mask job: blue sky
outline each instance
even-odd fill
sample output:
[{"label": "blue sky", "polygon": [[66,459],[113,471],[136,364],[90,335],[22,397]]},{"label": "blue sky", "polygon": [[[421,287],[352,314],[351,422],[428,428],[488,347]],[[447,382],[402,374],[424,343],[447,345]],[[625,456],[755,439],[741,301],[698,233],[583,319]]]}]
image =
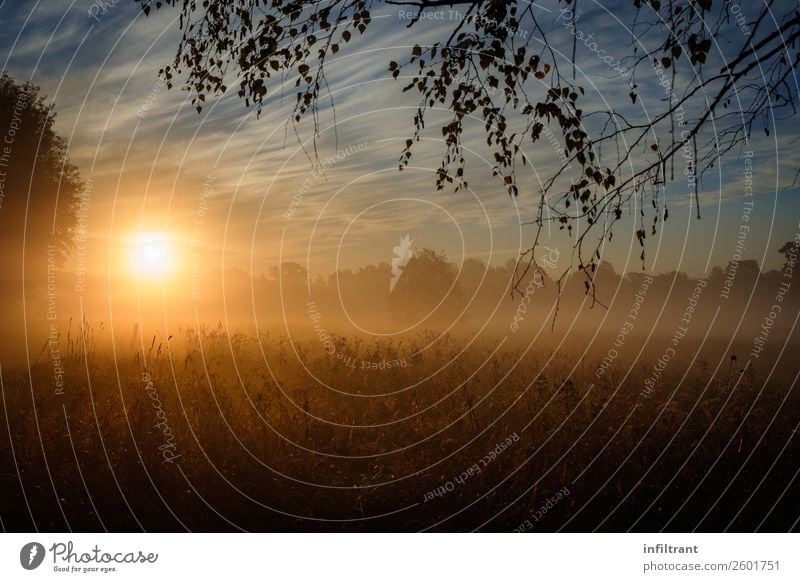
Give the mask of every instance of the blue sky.
[{"label": "blue sky", "polygon": [[[417,101],[385,70],[389,59],[401,60],[412,45],[432,42],[454,26],[448,18],[422,21],[409,30],[397,7],[380,10],[367,33],[340,52],[327,71],[336,106],[336,141],[330,108],[322,108],[321,159],[334,158],[325,177],[316,176],[286,121],[294,101],[291,86],[284,97],[277,86],[260,120],[233,94],[214,101],[198,116],[179,89],[169,91],[157,82],[157,69],[170,63],[178,42],[177,11],[166,9],[155,18],[143,18],[133,0],[107,1],[105,13],[89,0],[0,1],[1,66],[19,80],[33,80],[56,105],[58,131],[69,140],[71,159],[93,183],[89,228],[94,244],[90,252],[101,265],[130,230],[168,231],[184,242],[193,240],[202,247],[205,267],[235,266],[260,272],[279,259],[309,261],[318,272],[391,259],[391,249],[402,235],[410,234],[416,245],[445,249],[456,261],[466,254],[500,265],[529,243],[533,231],[519,223],[530,220],[536,206],[538,183],[556,166],[546,144],[530,152],[535,165],[520,176],[521,196],[510,199],[482,161],[481,131],[477,124],[465,143],[474,151],[466,167],[472,192],[436,193],[432,172],[442,151],[436,123],[447,115],[433,111],[426,124],[431,127],[407,171],[398,173],[395,166],[403,144],[413,129],[411,121]],[[743,206],[743,161],[734,152],[720,167],[704,176],[701,191],[701,220],[695,219],[691,193],[680,179],[668,187],[670,220],[655,240],[649,240],[647,268],[658,272],[679,268],[698,275],[714,264],[725,264],[733,254]],[[797,120],[770,120],[770,137],[759,131],[753,141],[755,205],[745,256],[774,269],[781,264],[775,250],[798,231],[798,189],[790,186],[800,162]],[[635,107],[627,101],[628,86],[591,51],[579,45],[576,57],[579,82],[585,86],[589,105],[657,111],[664,93],[650,67],[637,77],[639,101]],[[577,28],[597,39],[599,47],[619,60],[630,53],[630,37],[624,26],[631,2],[583,3]],[[636,208],[632,206],[604,254],[619,271],[640,269],[639,247],[634,238]],[[571,47],[571,33],[558,18],[554,2],[543,2],[539,12],[555,49]],[[570,241],[555,230],[549,243],[568,250]],[[718,50],[725,52],[741,38],[721,38]],[[302,125],[300,139],[309,144],[310,124]],[[213,194],[204,199],[203,181],[213,184]],[[295,200],[296,213],[288,220],[284,214]]]}]

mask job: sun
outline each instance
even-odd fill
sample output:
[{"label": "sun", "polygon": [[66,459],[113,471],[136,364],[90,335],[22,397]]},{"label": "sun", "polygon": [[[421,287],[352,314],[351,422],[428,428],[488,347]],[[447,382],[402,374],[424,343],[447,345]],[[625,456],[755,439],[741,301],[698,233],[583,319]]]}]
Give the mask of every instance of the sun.
[{"label": "sun", "polygon": [[140,279],[164,279],[172,273],[176,266],[176,256],[174,244],[170,236],[165,233],[139,233],[133,237],[132,245],[133,269],[134,274]]}]

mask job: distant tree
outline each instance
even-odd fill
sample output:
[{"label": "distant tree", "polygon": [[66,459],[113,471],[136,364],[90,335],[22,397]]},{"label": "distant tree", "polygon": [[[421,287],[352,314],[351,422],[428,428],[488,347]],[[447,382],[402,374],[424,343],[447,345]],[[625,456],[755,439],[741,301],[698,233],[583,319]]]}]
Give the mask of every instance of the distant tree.
[{"label": "distant tree", "polygon": [[77,168],[68,162],[66,142],[53,131],[55,115],[52,108],[39,93],[39,88],[28,83],[20,84],[4,73],[0,77],[0,240],[3,247],[0,271],[5,293],[8,293],[8,285],[21,281],[23,264],[27,266],[24,272],[26,282],[36,284],[47,278],[48,245],[53,245],[52,262],[60,266],[74,244],[73,231],[77,221],[76,213],[79,193],[83,186]]},{"label": "distant tree", "polygon": [[479,289],[486,282],[488,271],[486,264],[481,260],[470,257],[465,259],[461,267],[461,272],[459,276],[459,281],[463,289],[471,295]]},{"label": "distant tree", "polygon": [[274,281],[280,281],[285,284],[300,285],[306,285],[308,281],[308,271],[301,265],[294,262],[285,262],[277,266],[271,266],[269,269],[269,278]]},{"label": "distant tree", "polygon": [[431,323],[451,320],[461,305],[463,296],[457,281],[457,272],[455,266],[448,261],[444,253],[428,248],[417,250],[402,271],[393,290],[389,296],[389,304],[395,319],[401,322],[415,322],[429,315]]},{"label": "distant tree", "polygon": [[725,277],[725,270],[720,266],[713,266],[711,272],[709,276],[709,281],[714,282],[715,286],[723,281]]},{"label": "distant tree", "polygon": [[[183,33],[174,63],[160,71],[169,87],[179,78],[199,111],[210,95],[226,93],[225,78],[237,77],[237,95],[260,112],[270,96],[269,89],[286,81],[296,86],[295,123],[309,115],[318,131],[320,97],[326,97],[325,64],[357,36],[374,27],[373,13],[384,5],[397,5],[419,13],[412,21],[398,21],[397,26],[412,28],[429,12],[458,6],[462,17],[441,22],[441,36],[427,45],[414,44],[409,54],[387,62],[387,72],[417,97],[413,136],[407,140],[398,161],[401,169],[408,164],[431,108],[449,108],[453,117],[439,128],[445,150],[435,178],[437,187],[465,187],[464,123],[473,118],[481,122],[494,171],[512,196],[520,193],[517,170],[527,163],[531,144],[555,138],[562,153],[557,171],[544,178],[533,223],[538,229],[520,260],[534,263],[542,226],[551,221],[574,236],[575,251],[572,265],[585,274],[590,292],[601,247],[630,201],[635,200],[642,210],[634,237],[641,244],[643,265],[645,240],[669,214],[664,188],[676,175],[674,158],[683,160],[677,175],[683,182],[688,174],[697,200],[699,177],[727,153],[749,142],[753,128],[769,132],[769,120],[796,113],[797,87],[793,73],[799,61],[800,16],[795,2],[741,3],[753,15],[744,24],[730,11],[730,2],[719,0],[620,0],[612,6],[615,18],[630,31],[630,46],[625,50],[618,29],[604,37],[595,29],[592,43],[577,21],[586,9],[575,0],[508,1],[488,0],[270,0],[137,0],[147,15],[164,4],[180,6],[180,26]],[[577,40],[610,66],[607,71],[627,87],[629,104],[584,98],[586,90],[575,65]],[[551,40],[553,24],[542,23],[543,13],[571,32],[568,45],[559,47]],[[638,85],[647,77],[660,96],[642,108]],[[614,65],[600,47],[628,51]]]},{"label": "distant tree", "polygon": [[800,255],[800,241],[796,240],[792,240],[787,242],[777,251],[785,258],[784,269],[790,266],[789,265],[790,261],[794,262],[796,266]]},{"label": "distant tree", "polygon": [[[736,272],[736,278],[746,282],[742,285],[749,290],[756,282],[761,274],[761,272],[758,261],[754,259],[747,259],[739,261],[738,266],[735,270]],[[732,269],[733,267],[732,263],[729,263],[728,269]]]}]

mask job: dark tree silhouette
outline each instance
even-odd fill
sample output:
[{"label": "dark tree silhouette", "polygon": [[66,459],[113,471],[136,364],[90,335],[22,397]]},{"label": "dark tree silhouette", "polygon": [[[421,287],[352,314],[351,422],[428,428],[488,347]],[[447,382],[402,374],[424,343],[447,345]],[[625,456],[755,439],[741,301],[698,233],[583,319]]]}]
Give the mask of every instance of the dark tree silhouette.
[{"label": "dark tree silhouette", "polygon": [[800,252],[800,240],[795,239],[786,242],[778,251],[779,254],[783,255],[785,261],[783,269],[787,269],[791,268],[793,270],[797,265]]},{"label": "dark tree silhouette", "polygon": [[415,252],[403,269],[395,287],[389,297],[388,303],[395,319],[400,322],[416,322],[428,316],[433,324],[452,320],[463,306],[464,297],[457,280],[457,267],[448,261],[445,254],[429,248],[423,248]]},{"label": "dark tree silhouette", "polygon": [[[48,263],[55,265],[61,264],[72,246],[79,192],[82,186],[77,168],[68,162],[66,142],[52,130],[55,116],[52,108],[39,93],[39,88],[28,83],[20,84],[4,73],[0,78],[0,239],[3,249],[1,275],[4,292],[9,294],[9,287],[21,282],[23,273],[26,283],[36,285],[44,281],[47,276]],[[19,295],[11,293],[17,299]]]},{"label": "dark tree silhouette", "polygon": [[[627,29],[630,43],[626,50],[617,29],[604,38],[597,29],[593,51],[603,45],[628,52],[610,71],[624,85],[628,101],[610,103],[586,96],[589,79],[575,64],[580,11],[577,0],[542,0],[571,33],[567,46],[560,52],[551,41],[553,24],[543,24],[537,3],[490,0],[270,0],[137,0],[147,15],[164,4],[180,6],[180,24],[183,34],[174,63],[160,71],[170,87],[179,78],[199,111],[209,95],[225,93],[224,78],[238,77],[238,95],[260,111],[268,97],[268,84],[292,83],[296,86],[295,124],[310,115],[317,131],[320,100],[326,89],[325,62],[373,25],[372,13],[394,4],[422,14],[445,7],[461,7],[463,17],[442,23],[440,40],[426,46],[414,45],[409,54],[387,63],[387,72],[418,97],[413,133],[400,154],[399,168],[406,166],[424,130],[427,113],[434,107],[450,109],[453,118],[439,128],[446,147],[436,178],[437,188],[465,186],[464,128],[470,118],[481,122],[494,164],[493,170],[512,196],[519,194],[518,165],[528,163],[531,144],[554,135],[562,152],[559,168],[540,185],[538,213],[530,221],[537,228],[530,248],[521,255],[515,288],[537,264],[535,254],[543,225],[552,220],[573,236],[576,249],[572,265],[586,274],[586,290],[591,294],[601,248],[629,202],[636,201],[640,210],[635,237],[641,245],[643,267],[645,240],[669,214],[665,192],[666,182],[688,178],[696,200],[699,178],[726,154],[749,142],[754,128],[769,133],[769,122],[794,113],[798,87],[793,72],[800,58],[796,48],[800,31],[800,14],[795,3],[764,0],[751,8],[755,15],[743,23],[723,0],[618,0],[614,14]],[[663,92],[644,107],[638,93],[643,78]],[[422,16],[399,25],[413,28]]]}]

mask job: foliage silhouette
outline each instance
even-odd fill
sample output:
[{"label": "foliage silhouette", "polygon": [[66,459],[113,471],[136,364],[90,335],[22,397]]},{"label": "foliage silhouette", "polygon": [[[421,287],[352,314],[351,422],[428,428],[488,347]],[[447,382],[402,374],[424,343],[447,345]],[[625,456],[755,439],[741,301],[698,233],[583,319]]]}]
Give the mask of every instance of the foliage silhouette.
[{"label": "foliage silhouette", "polygon": [[1,276],[4,288],[22,281],[23,273],[25,282],[34,285],[41,284],[47,277],[48,259],[52,264],[60,265],[74,244],[73,235],[77,220],[78,194],[83,186],[77,168],[68,162],[66,142],[52,130],[55,116],[53,109],[39,93],[39,88],[28,83],[19,84],[5,73],[0,78],[0,130],[2,142],[0,146],[0,173],[2,197],[0,201],[0,239],[3,248]]},{"label": "foliage silhouette", "polygon": [[[698,178],[733,150],[750,143],[753,128],[762,127],[769,136],[768,120],[795,113],[796,87],[792,74],[800,56],[795,49],[800,33],[800,16],[794,3],[764,2],[744,28],[722,0],[663,1],[657,0],[620,0],[614,15],[629,32],[631,46],[610,72],[617,77],[627,97],[611,104],[600,98],[587,98],[586,82],[594,84],[591,71],[578,71],[576,55],[578,39],[600,58],[600,45],[621,47],[618,31],[586,33],[577,27],[583,13],[575,0],[546,1],[550,17],[557,12],[556,24],[543,22],[542,3],[485,0],[326,0],[312,3],[295,0],[254,1],[138,0],[147,16],[165,4],[180,7],[180,24],[183,34],[174,62],[160,71],[170,87],[180,78],[199,112],[209,96],[227,92],[226,79],[236,76],[239,96],[261,113],[273,84],[295,83],[294,123],[309,115],[318,131],[321,99],[327,87],[325,64],[358,37],[375,28],[373,14],[394,5],[414,10],[416,17],[398,24],[412,29],[429,11],[458,6],[464,13],[442,24],[440,40],[425,46],[416,43],[405,57],[387,62],[387,74],[404,82],[403,90],[418,94],[413,136],[406,141],[398,165],[406,167],[425,129],[425,119],[433,107],[450,109],[452,119],[439,127],[446,148],[436,178],[437,189],[466,187],[464,143],[466,121],[476,119],[482,124],[494,171],[512,196],[520,194],[519,165],[529,164],[529,148],[545,136],[557,135],[561,164],[540,186],[538,212],[530,223],[538,227],[531,246],[519,259],[529,267],[536,265],[535,253],[544,224],[554,222],[573,236],[576,252],[571,266],[585,274],[587,293],[594,294],[594,276],[603,246],[632,200],[641,209],[635,234],[644,267],[645,241],[669,215],[665,184],[687,176],[699,209]],[[640,83],[654,72],[660,97],[645,110],[639,98]],[[570,32],[563,52],[556,48],[554,28]],[[675,170],[675,158],[683,158],[683,172]],[[525,270],[513,286],[519,293]]]}]

